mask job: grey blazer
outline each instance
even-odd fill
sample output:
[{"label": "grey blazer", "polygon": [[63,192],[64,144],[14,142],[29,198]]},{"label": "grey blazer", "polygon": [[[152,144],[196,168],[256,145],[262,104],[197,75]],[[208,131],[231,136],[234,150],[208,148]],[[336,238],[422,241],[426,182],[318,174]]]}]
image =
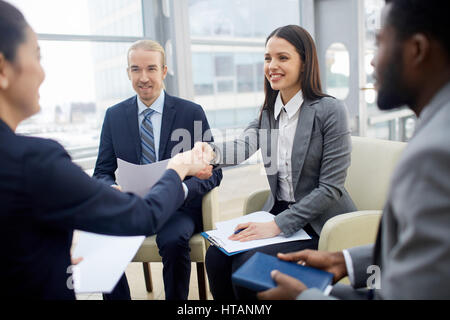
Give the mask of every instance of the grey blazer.
[{"label": "grey blazer", "polygon": [[[381,225],[375,246],[367,246],[350,249],[355,278],[354,288],[366,287],[368,276],[367,267],[373,264],[380,267],[380,289],[375,291],[375,297],[385,299],[450,299],[450,82],[432,99],[432,101],[421,114],[413,137],[404,151],[393,175],[388,199],[383,213]],[[320,298],[320,292],[307,290],[298,298]]]},{"label": "grey blazer", "polygon": [[[357,210],[344,186],[347,170],[350,164],[351,146],[351,140],[347,110],[343,103],[333,98],[326,97],[321,99],[312,101],[305,100],[301,107],[293,147],[291,159],[292,165],[292,177],[295,202],[290,208],[276,216],[275,221],[285,235],[289,236],[309,223],[319,235],[325,222],[330,218],[336,215]],[[278,184],[277,169],[278,120],[275,120],[273,112],[264,109],[260,119],[256,119],[249,124],[240,137],[231,142],[215,145],[221,167],[238,164],[248,158],[259,149],[261,149],[267,176],[271,191],[271,196],[265,206],[264,210],[270,210],[273,206]]]}]

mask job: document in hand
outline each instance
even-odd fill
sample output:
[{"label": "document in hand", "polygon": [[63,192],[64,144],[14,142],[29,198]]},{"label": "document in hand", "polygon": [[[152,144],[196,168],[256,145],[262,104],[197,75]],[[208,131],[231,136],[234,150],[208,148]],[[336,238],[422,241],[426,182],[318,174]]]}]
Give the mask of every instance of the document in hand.
[{"label": "document in hand", "polygon": [[83,259],[80,263],[72,267],[74,288],[76,293],[95,293],[99,292],[106,293],[110,293],[114,288],[128,265],[135,255],[145,238],[144,236],[110,236],[91,233],[77,230],[76,235],[78,239],[76,242],[74,251],[71,257],[76,258],[82,257]]},{"label": "document in hand", "polygon": [[276,284],[270,275],[271,271],[276,270],[293,277],[301,281],[309,288],[316,288],[323,291],[327,294],[329,293],[331,282],[332,284],[333,274],[315,268],[299,265],[293,262],[284,261],[277,258],[260,252],[257,252],[237,270],[232,275],[232,279],[233,283],[257,292],[276,287]]},{"label": "document in hand", "polygon": [[283,234],[270,238],[247,241],[243,242],[230,240],[227,238],[233,234],[237,225],[242,223],[251,222],[266,222],[273,221],[275,216],[269,212],[259,211],[230,220],[216,223],[216,229],[200,233],[211,243],[211,244],[219,248],[223,252],[228,255],[232,255],[255,248],[273,244],[293,241],[302,240],[308,240],[312,238],[302,229],[298,231],[289,237],[284,236]]},{"label": "document in hand", "polygon": [[121,159],[117,159],[117,163],[118,167],[117,172],[117,182],[121,187],[123,192],[132,192],[139,196],[144,197],[155,183],[161,178],[165,171],[169,160],[166,160],[144,165],[138,165],[130,163]]}]

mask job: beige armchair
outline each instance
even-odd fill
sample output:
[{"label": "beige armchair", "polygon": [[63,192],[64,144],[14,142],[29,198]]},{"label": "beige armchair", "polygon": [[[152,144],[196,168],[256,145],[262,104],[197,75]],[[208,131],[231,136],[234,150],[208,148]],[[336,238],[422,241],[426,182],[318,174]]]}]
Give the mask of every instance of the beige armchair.
[{"label": "beige armchair", "polygon": [[[191,261],[196,263],[198,282],[199,296],[200,300],[206,300],[207,297],[206,290],[205,265],[204,264],[207,246],[203,237],[199,234],[195,234],[191,239],[189,243],[191,248],[190,255]],[[146,285],[147,292],[152,292],[153,289],[149,264],[151,262],[162,262],[156,242],[156,236],[151,236],[146,238],[134,258],[132,262],[143,262],[144,274]],[[218,200],[217,199],[218,195],[217,186],[203,197],[202,205],[203,225],[205,230],[210,230],[214,228],[213,224],[217,219],[219,212]]]},{"label": "beige armchair", "polygon": [[[374,243],[383,207],[389,191],[390,179],[396,164],[407,143],[360,137],[352,137],[352,144],[351,165],[348,170],[345,186],[359,211],[339,215],[327,220],[321,232],[319,242],[319,250],[330,251],[339,251],[350,247]],[[244,214],[260,210],[270,194],[270,190],[258,190],[250,195],[244,205]],[[346,278],[342,282],[349,282]]]}]

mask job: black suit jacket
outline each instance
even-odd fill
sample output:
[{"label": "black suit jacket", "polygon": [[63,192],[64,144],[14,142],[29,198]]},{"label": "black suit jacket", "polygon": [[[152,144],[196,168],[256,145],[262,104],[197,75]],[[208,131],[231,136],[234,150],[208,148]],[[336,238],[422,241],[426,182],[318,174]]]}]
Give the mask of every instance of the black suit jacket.
[{"label": "black suit jacket", "polygon": [[40,299],[75,299],[74,292],[67,287],[67,280],[72,275],[66,272],[70,264],[70,252],[73,230],[78,229],[98,233],[114,235],[150,235],[156,233],[184,201],[184,193],[179,176],[172,170],[168,170],[144,199],[134,195],[120,192],[86,175],[78,166],[74,165],[66,151],[55,141],[16,135],[4,122],[0,120],[0,225],[2,229],[0,233],[0,251],[2,255],[0,266],[0,295],[12,298],[26,297]]},{"label": "black suit jacket", "polygon": [[[93,176],[104,181],[110,185],[116,182],[115,172],[117,168],[117,158],[136,164],[140,164],[141,152],[141,141],[138,124],[138,116],[137,95],[109,108],[106,112],[102,130],[98,156]],[[200,105],[186,100],[171,96],[165,93],[159,150],[159,160],[169,159],[178,152],[190,150],[198,140],[212,141],[212,137],[207,132],[210,128],[203,110]],[[200,211],[202,198],[207,192],[219,185],[222,178],[222,170],[214,170],[211,178],[204,180],[193,177],[187,178],[184,182],[189,190],[187,198],[183,207],[191,211]]]}]

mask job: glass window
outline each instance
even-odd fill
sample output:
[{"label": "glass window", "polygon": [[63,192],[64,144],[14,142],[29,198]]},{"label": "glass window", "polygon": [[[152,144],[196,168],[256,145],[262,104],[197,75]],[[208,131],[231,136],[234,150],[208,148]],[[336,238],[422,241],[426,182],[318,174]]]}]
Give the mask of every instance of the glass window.
[{"label": "glass window", "polygon": [[265,38],[277,27],[288,24],[299,24],[299,0],[281,0],[277,1],[267,0],[189,0],[189,9],[191,33],[193,37],[218,37]]},{"label": "glass window", "polygon": [[344,44],[338,43],[334,43],[326,50],[326,83],[327,93],[337,98],[337,99],[344,100],[348,96],[349,90],[350,62],[349,53],[347,49]]},{"label": "glass window", "polygon": [[42,55],[42,64],[46,74],[46,78],[40,89],[40,97],[41,111],[21,124],[17,129],[18,133],[56,139],[67,149],[98,145],[100,132],[103,121],[105,110],[109,107],[134,94],[126,73],[127,61],[125,56],[130,43],[109,43],[54,41],[39,41]]},{"label": "glass window", "polygon": [[93,35],[116,36],[143,36],[143,30],[141,0],[31,0],[10,0],[10,2],[18,7],[24,14],[29,23],[37,33],[58,34]]},{"label": "glass window", "polygon": [[300,0],[189,0],[189,18],[192,47],[192,64],[194,83],[195,101],[205,109],[211,127],[222,128],[242,128],[254,119],[264,100],[264,46],[266,37],[276,28],[289,24],[300,24]]},{"label": "glass window", "polygon": [[365,98],[367,119],[367,135],[375,138],[404,141],[408,141],[411,137],[415,126],[416,118],[412,111],[405,107],[401,110],[396,110],[389,112],[379,110],[376,103],[377,99],[377,94],[374,88],[374,68],[370,65],[373,59],[376,51],[376,32],[380,27],[381,11],[385,4],[384,0],[364,0],[365,18],[365,31],[364,58],[366,78]]},{"label": "glass window", "polygon": [[213,56],[209,53],[203,53],[193,52],[192,55],[193,76],[194,86],[194,91],[195,95],[208,95],[213,94],[214,90],[214,71]]},{"label": "glass window", "polygon": [[250,92],[254,91],[255,83],[255,67],[252,54],[236,54],[235,57],[236,65],[237,87],[237,92]]},{"label": "glass window", "polygon": [[234,67],[233,54],[229,53],[227,54],[216,54],[215,59],[214,57],[215,67],[215,76],[218,77],[234,76]]}]

